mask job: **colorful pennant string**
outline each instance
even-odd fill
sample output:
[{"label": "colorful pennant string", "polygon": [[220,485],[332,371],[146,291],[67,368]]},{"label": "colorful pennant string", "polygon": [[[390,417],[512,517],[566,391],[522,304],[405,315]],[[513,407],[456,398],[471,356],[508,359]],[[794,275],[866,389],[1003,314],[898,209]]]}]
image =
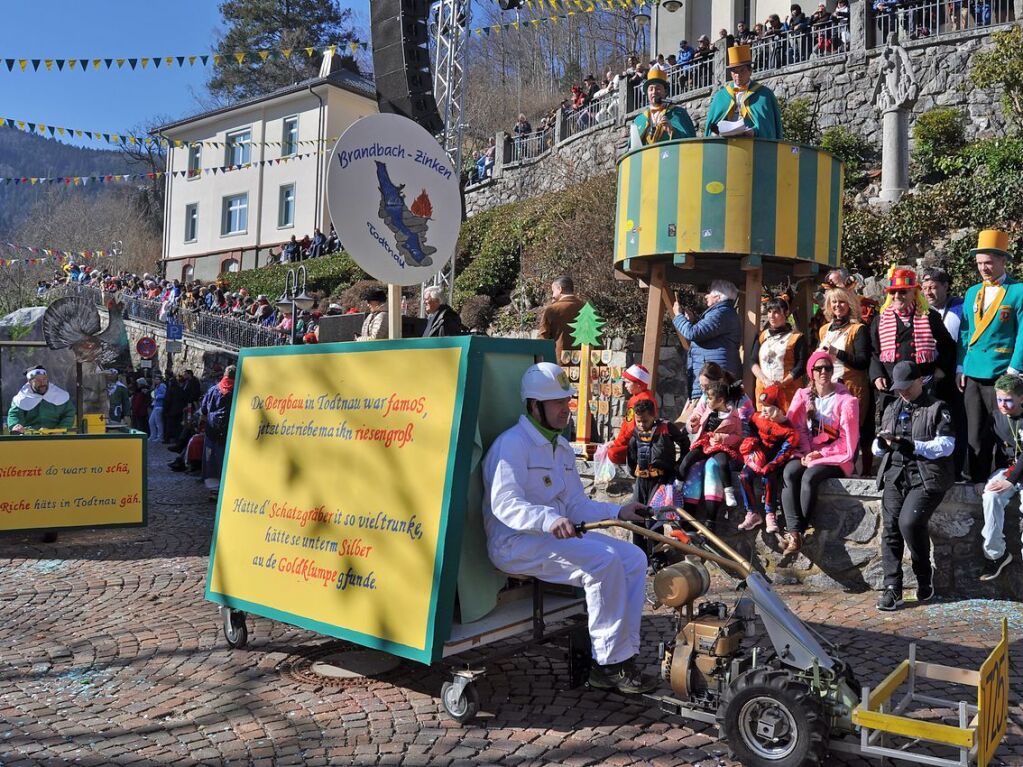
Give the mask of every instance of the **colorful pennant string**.
[{"label": "colorful pennant string", "polygon": [[[35,135],[52,138],[87,139],[106,142],[114,145],[157,146],[165,147],[169,144],[161,137],[142,136],[108,131],[96,131],[51,125],[46,123],[0,117],[0,127],[4,126]],[[275,141],[234,141],[230,142],[209,140],[198,142],[174,140],[173,145],[178,148],[200,144],[205,147],[222,148],[232,145],[265,146],[280,147],[289,142]],[[339,137],[331,137],[322,140],[316,139],[298,140],[290,143],[301,146],[335,143]]]},{"label": "colorful pennant string", "polygon": [[0,266],[5,267],[13,264],[22,263],[29,265],[51,261],[62,263],[68,259],[89,259],[111,255],[110,251],[102,249],[79,251],[70,251],[51,248],[27,246],[9,242],[3,242],[2,245],[16,252],[33,254],[27,258],[0,258]]},{"label": "colorful pennant string", "polygon": [[[262,49],[239,51],[229,54],[202,54],[138,57],[56,58],[0,58],[0,66],[10,72],[82,72],[127,68],[134,71],[150,71],[158,68],[218,65],[233,58],[238,64],[259,64],[267,61],[286,60],[304,54],[310,59],[320,50],[315,47],[295,47],[284,49]],[[566,12],[544,17],[473,28],[470,33],[478,35],[487,35],[522,29],[534,29],[543,24],[555,24],[576,14],[639,7],[649,4],[648,0],[525,0],[525,6],[532,10],[562,10]],[[334,45],[324,49],[322,53],[348,50],[354,53],[360,50],[370,50],[366,42],[352,42],[342,46]]]},{"label": "colorful pennant string", "polygon": [[[56,185],[68,187],[86,186],[92,184],[101,184],[133,182],[163,178],[168,174],[165,170],[140,174],[100,174],[85,176],[19,177],[0,177],[0,185],[30,186],[45,185]],[[326,154],[329,150],[324,149],[280,158],[252,162],[240,165],[232,165],[204,168],[197,170],[184,170],[174,171],[170,174],[175,177],[182,177],[223,174],[261,166],[278,165],[319,155]]]}]

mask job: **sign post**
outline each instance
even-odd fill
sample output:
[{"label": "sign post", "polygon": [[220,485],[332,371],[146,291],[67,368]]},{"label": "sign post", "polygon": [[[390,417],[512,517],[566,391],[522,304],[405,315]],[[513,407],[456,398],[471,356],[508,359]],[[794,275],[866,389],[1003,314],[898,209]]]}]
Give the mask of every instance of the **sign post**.
[{"label": "sign post", "polygon": [[389,339],[401,338],[401,286],[427,283],[450,261],[456,245],[462,217],[462,205],[457,174],[448,156],[432,135],[412,120],[394,114],[376,114],[359,119],[340,137],[330,156],[327,179],[327,204],[332,221],[349,254],[364,271],[388,286],[388,317]]}]

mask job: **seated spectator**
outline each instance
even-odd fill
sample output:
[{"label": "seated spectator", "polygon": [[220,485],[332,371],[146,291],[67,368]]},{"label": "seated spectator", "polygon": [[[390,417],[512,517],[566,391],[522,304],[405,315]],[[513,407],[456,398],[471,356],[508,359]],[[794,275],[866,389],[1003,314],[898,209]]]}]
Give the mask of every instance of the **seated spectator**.
[{"label": "seated spectator", "polygon": [[282,263],[293,263],[299,261],[301,258],[301,250],[295,235],[292,235],[289,241],[284,247],[282,251]]},{"label": "seated spectator", "polygon": [[834,369],[833,358],[827,352],[817,351],[812,354],[807,364],[808,386],[798,390],[787,413],[788,421],[798,430],[801,457],[788,461],[784,468],[782,500],[786,526],[784,556],[794,555],[802,548],[803,537],[814,511],[819,484],[826,479],[850,477],[860,435],[858,401],[843,385],[832,380]]},{"label": "seated spectator", "polygon": [[317,226],[314,230],[314,234],[310,248],[309,257],[312,258],[317,258],[325,253],[326,242],[326,238]]},{"label": "seated spectator", "polygon": [[309,257],[309,253],[312,242],[308,234],[307,233],[299,243],[300,249],[300,257],[302,261]]},{"label": "seated spectator", "polygon": [[335,253],[341,250],[341,244],[333,224],[331,224],[330,231],[327,238],[326,249],[326,253]]}]

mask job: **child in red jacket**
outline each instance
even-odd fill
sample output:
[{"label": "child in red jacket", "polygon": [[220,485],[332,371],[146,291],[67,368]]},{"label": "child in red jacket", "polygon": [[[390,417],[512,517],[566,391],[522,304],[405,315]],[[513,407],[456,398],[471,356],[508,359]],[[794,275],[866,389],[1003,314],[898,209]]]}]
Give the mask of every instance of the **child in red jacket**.
[{"label": "child in red jacket", "polygon": [[[783,394],[779,386],[775,384],[764,389],[759,397],[758,412],[751,416],[746,427],[746,437],[739,446],[745,464],[740,473],[740,484],[746,512],[745,520],[737,526],[742,530],[753,530],[764,521],[763,511],[766,518],[766,533],[778,532],[776,505],[781,483],[781,474],[786,462],[793,457],[799,443],[798,432],[788,421],[782,408]],[[759,490],[755,478],[761,478],[764,490],[764,502],[762,510]]]},{"label": "child in red jacket", "polygon": [[628,448],[635,426],[634,408],[639,401],[647,400],[654,405],[653,416],[657,417],[657,409],[655,397],[649,390],[651,378],[649,371],[642,365],[635,364],[627,368],[622,375],[625,382],[625,388],[630,396],[624,418],[618,434],[608,449],[608,459],[619,465],[627,463]]}]

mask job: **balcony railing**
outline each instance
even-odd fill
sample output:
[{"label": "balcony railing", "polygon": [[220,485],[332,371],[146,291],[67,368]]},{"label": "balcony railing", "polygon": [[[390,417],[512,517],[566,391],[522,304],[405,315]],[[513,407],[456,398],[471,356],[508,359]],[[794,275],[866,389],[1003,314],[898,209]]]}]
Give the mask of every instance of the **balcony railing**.
[{"label": "balcony railing", "polygon": [[792,64],[808,61],[825,59],[842,54],[849,49],[850,39],[850,31],[848,21],[830,21],[791,31],[779,31],[754,40],[751,45],[754,71],[759,75]]},{"label": "balcony railing", "polygon": [[[713,56],[676,65],[667,69],[665,75],[668,85],[666,97],[670,100],[674,100],[715,84]],[[638,109],[648,102],[646,82],[634,85],[631,97],[631,103]]]},{"label": "balcony railing", "polygon": [[884,47],[890,33],[898,31],[901,40],[940,37],[968,30],[984,28],[1002,24],[1016,20],[1013,0],[880,0],[871,6],[872,32],[872,47]]},{"label": "balcony railing", "polygon": [[516,136],[511,139],[509,163],[517,163],[534,159],[540,156],[553,147],[555,142],[555,131],[553,125],[543,130],[533,132],[522,136]]},{"label": "balcony railing", "polygon": [[[234,349],[283,345],[288,343],[289,336],[273,329],[229,316],[210,312],[176,309],[171,316],[183,325],[185,333],[199,339]],[[163,304],[159,301],[128,296],[121,293],[115,297],[123,306],[123,318],[163,326],[169,319],[163,311]],[[70,283],[50,289],[45,297],[52,300],[69,295],[80,295],[93,301],[97,306],[104,307],[104,292],[93,286]]]},{"label": "balcony railing", "polygon": [[618,112],[618,103],[617,94],[610,93],[601,98],[591,101],[589,105],[566,114],[563,119],[562,141],[587,129],[595,126],[614,122],[617,118]]}]

